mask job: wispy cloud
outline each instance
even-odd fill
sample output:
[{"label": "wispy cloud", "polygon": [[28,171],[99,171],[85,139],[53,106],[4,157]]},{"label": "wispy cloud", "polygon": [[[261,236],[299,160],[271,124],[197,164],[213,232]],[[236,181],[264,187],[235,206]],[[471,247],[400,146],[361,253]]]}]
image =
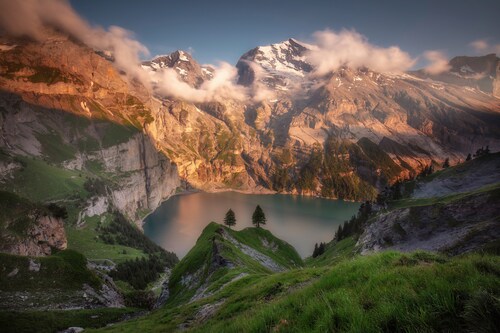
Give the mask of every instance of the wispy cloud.
[{"label": "wispy cloud", "polygon": [[424,52],[423,57],[430,63],[423,69],[428,73],[434,75],[449,71],[451,67],[448,60],[447,56],[441,51],[432,50]]},{"label": "wispy cloud", "polygon": [[323,75],[336,70],[343,66],[348,66],[354,68],[367,67],[373,70],[381,72],[399,72],[407,70],[413,66],[416,61],[406,52],[402,51],[399,47],[395,46],[385,48],[370,43],[366,37],[353,30],[341,30],[339,33],[331,30],[324,30],[313,33],[313,35],[316,47],[308,52],[307,59],[315,68],[314,73],[317,75]]},{"label": "wispy cloud", "polygon": [[476,53],[480,54],[491,53],[495,53],[500,56],[500,44],[490,44],[490,42],[486,39],[477,39],[469,44],[470,47],[473,48]]}]

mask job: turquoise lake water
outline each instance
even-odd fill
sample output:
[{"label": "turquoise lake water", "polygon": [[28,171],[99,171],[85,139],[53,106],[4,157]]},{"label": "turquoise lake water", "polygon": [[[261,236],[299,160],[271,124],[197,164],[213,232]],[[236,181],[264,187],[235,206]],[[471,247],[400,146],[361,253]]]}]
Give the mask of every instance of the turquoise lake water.
[{"label": "turquoise lake water", "polygon": [[333,237],[338,225],[356,213],[360,204],[345,201],[288,195],[264,195],[242,194],[234,192],[212,193],[200,193],[175,196],[166,201],[156,210],[145,219],[144,230],[145,234],[158,244],[167,250],[175,252],[181,259],[192,248],[205,226],[211,221],[222,223],[226,212],[230,208],[235,212],[237,223],[234,229],[239,230],[251,226],[251,216],[257,204],[261,206],[267,218],[267,223],[264,227],[280,238],[294,246],[302,257],[311,256],[315,243],[330,241]]}]

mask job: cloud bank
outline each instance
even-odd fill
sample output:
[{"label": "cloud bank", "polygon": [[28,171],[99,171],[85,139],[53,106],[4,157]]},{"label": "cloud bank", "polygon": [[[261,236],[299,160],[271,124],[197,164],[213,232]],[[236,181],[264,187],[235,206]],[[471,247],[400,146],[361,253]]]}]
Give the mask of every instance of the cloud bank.
[{"label": "cloud bank", "polygon": [[424,69],[424,71],[432,75],[436,75],[451,70],[448,59],[445,54],[441,51],[433,51],[428,51],[424,52],[423,56],[429,63]]},{"label": "cloud bank", "polygon": [[317,47],[309,51],[306,56],[309,62],[315,67],[314,74],[320,76],[336,70],[343,66],[347,66],[353,68],[367,67],[373,70],[381,72],[401,72],[407,70],[413,66],[415,62],[408,53],[403,51],[398,46],[393,46],[386,48],[380,47],[370,43],[366,37],[353,30],[344,30],[337,32],[329,30],[314,32],[313,36]]}]

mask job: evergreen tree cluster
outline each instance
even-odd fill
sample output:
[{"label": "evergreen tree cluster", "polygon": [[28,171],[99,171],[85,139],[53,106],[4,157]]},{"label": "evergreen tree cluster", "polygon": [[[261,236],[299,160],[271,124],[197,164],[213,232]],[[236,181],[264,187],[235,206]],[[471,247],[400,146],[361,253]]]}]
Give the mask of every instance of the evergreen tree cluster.
[{"label": "evergreen tree cluster", "polygon": [[369,218],[372,213],[372,203],[369,201],[365,201],[367,202],[361,204],[356,216],[352,216],[349,221],[345,221],[343,225],[339,225],[339,226],[335,235],[335,240],[339,241],[348,237],[358,237],[363,231],[365,225]]},{"label": "evergreen tree cluster", "polygon": [[108,225],[100,227],[101,234],[100,237],[106,244],[118,244],[142,250],[147,254],[152,254],[161,253],[161,256],[165,258],[165,264],[172,268],[178,261],[178,259],[175,253],[165,251],[165,250],[156,244],[130,223],[126,219],[122,214],[115,212],[114,214],[114,218]]},{"label": "evergreen tree cluster", "polygon": [[321,255],[325,252],[326,244],[322,242],[321,242],[318,247],[318,243],[315,244],[314,250],[312,256],[314,258],[315,258]]},{"label": "evergreen tree cluster", "polygon": [[89,193],[89,196],[103,196],[107,195],[106,185],[103,181],[96,178],[87,178],[83,185],[85,190]]},{"label": "evergreen tree cluster", "polygon": [[448,168],[450,167],[449,158],[446,158],[443,164],[443,168]]},{"label": "evergreen tree cluster", "polygon": [[431,163],[430,165],[424,167],[420,173],[418,174],[417,178],[421,178],[425,177],[434,173],[434,168]]},{"label": "evergreen tree cluster", "polygon": [[476,158],[483,156],[491,154],[490,153],[490,151],[489,146],[486,146],[486,148],[482,147],[478,149],[474,155],[475,159]]},{"label": "evergreen tree cluster", "polygon": [[56,218],[66,219],[68,217],[68,213],[66,208],[62,206],[60,206],[54,203],[51,203],[46,206],[47,210],[48,209],[52,216],[53,216]]},{"label": "evergreen tree cluster", "polygon": [[377,196],[376,201],[377,204],[381,206],[385,206],[389,201],[399,200],[403,197],[402,190],[403,186],[403,182],[398,180],[394,184],[390,186],[386,186]]},{"label": "evergreen tree cluster", "polygon": [[325,197],[336,197],[341,199],[346,198],[357,200],[375,197],[376,193],[375,189],[368,183],[357,175],[351,162],[350,156],[354,154],[360,158],[370,160],[360,151],[359,147],[352,144],[346,141],[340,141],[333,137],[328,137],[323,150],[319,144],[314,145],[307,163],[301,168],[297,182],[297,186],[300,191],[314,191],[321,183],[321,195]]},{"label": "evergreen tree cluster", "polygon": [[128,260],[117,265],[110,275],[115,279],[127,282],[135,289],[144,289],[148,283],[156,280],[166,267],[173,267],[178,261],[176,254],[171,252],[166,251],[148,238],[141,232],[126,220],[126,218],[121,214],[115,211],[114,218],[108,225],[99,227],[101,233],[100,237],[106,244],[118,244],[142,250],[148,256],[143,258],[132,260]]},{"label": "evergreen tree cluster", "polygon": [[114,270],[109,273],[113,279],[120,280],[127,282],[133,287],[138,290],[146,288],[149,283],[158,279],[160,275],[165,269],[165,258],[160,255],[148,255],[148,258],[137,258],[134,260],[128,260],[117,265]]}]

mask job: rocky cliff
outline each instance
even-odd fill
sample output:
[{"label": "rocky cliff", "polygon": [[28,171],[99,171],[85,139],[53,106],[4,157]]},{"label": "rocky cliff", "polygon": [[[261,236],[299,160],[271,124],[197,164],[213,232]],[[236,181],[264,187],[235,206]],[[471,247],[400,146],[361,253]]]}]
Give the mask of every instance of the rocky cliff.
[{"label": "rocky cliff", "polygon": [[358,245],[362,254],[389,249],[404,251],[424,250],[444,252],[451,255],[455,255],[492,246],[497,243],[500,238],[499,223],[500,209],[498,202],[500,191],[500,157],[498,153],[490,156],[481,157],[450,169],[446,169],[426,179],[406,183],[404,192],[411,192],[408,196],[389,205],[389,209],[378,213],[369,221],[363,233],[358,240]]},{"label": "rocky cliff", "polygon": [[[77,176],[89,180],[97,179],[105,185],[98,191],[93,191],[85,202],[80,217],[104,214],[108,209],[117,209],[134,221],[139,223],[144,214],[154,209],[181,185],[175,165],[157,149],[155,144],[143,129],[145,123],[152,121],[151,112],[147,104],[148,96],[144,87],[123,78],[110,62],[92,50],[55,33],[42,43],[20,40],[13,49],[0,53],[2,76],[0,80],[2,90],[0,123],[2,128],[0,143],[4,158],[3,166],[4,188],[14,188],[23,168],[15,168],[12,157],[35,158],[57,169],[74,171]],[[43,199],[62,199],[61,192],[53,197]],[[45,187],[52,184],[40,184]]]}]

